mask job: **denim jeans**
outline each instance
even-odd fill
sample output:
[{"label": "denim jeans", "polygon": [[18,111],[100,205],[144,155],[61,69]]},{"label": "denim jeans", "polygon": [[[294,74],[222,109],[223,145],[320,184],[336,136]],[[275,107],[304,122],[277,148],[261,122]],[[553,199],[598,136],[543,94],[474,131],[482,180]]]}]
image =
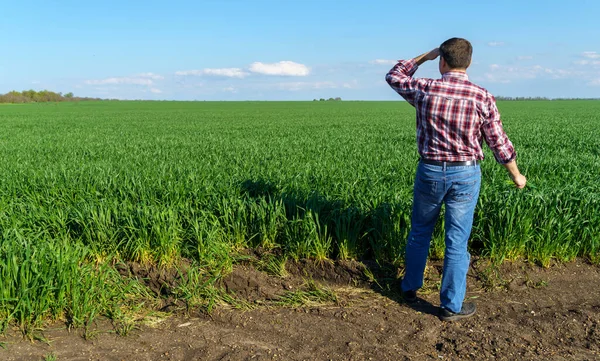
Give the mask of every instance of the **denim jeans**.
[{"label": "denim jeans", "polygon": [[414,188],[414,199],[410,232],[408,238],[406,247],[405,274],[402,284],[403,291],[417,290],[423,286],[423,277],[433,231],[443,203],[445,206],[445,252],[442,281],[440,296],[441,306],[453,312],[460,312],[466,291],[466,277],[470,262],[470,255],[467,248],[473,222],[474,211],[479,195],[481,180],[480,165],[466,166],[453,166],[449,167],[425,164],[420,161],[417,170]]}]

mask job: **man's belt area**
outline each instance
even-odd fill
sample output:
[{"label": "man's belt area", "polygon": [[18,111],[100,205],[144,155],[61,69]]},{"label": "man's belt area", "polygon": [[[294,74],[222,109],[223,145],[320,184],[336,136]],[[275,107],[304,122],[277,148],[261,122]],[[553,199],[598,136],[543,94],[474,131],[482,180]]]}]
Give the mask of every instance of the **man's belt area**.
[{"label": "man's belt area", "polygon": [[452,167],[457,166],[474,166],[479,164],[479,160],[465,161],[438,161],[421,158],[420,161],[425,164],[440,166]]}]

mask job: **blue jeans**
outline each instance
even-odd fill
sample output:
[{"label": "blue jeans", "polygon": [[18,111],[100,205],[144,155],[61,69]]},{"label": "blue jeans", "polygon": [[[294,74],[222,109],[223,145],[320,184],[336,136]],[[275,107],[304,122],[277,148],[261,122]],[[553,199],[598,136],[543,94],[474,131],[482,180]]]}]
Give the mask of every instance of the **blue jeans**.
[{"label": "blue jeans", "polygon": [[445,252],[442,281],[440,296],[441,306],[453,312],[460,312],[466,291],[466,277],[470,262],[470,254],[466,251],[472,227],[474,212],[479,195],[481,180],[480,165],[450,167],[425,164],[420,161],[417,170],[414,188],[414,199],[410,232],[407,241],[405,263],[405,275],[402,282],[403,291],[417,290],[423,286],[423,277],[434,227],[438,218],[442,204],[445,204]]}]

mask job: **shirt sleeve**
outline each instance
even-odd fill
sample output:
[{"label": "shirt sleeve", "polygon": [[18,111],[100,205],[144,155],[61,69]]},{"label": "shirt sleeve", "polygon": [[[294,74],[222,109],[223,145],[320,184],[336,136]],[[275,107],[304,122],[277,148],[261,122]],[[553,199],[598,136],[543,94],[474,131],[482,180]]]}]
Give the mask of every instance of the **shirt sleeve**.
[{"label": "shirt sleeve", "polygon": [[486,98],[483,116],[484,116],[482,128],[483,136],[490,149],[491,149],[498,163],[503,164],[511,163],[516,157],[516,153],[512,143],[511,142],[503,129],[499,111],[498,111],[494,97],[490,95]]},{"label": "shirt sleeve", "polygon": [[401,60],[386,74],[386,80],[390,87],[405,99],[409,103],[414,106],[416,93],[426,88],[430,80],[422,78],[414,78],[412,77],[418,68],[418,66],[414,58],[409,60]]}]

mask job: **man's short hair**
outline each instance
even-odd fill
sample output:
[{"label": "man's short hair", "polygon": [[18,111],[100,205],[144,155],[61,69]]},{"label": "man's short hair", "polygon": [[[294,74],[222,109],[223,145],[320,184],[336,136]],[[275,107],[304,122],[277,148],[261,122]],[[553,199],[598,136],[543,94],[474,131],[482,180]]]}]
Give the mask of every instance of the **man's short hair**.
[{"label": "man's short hair", "polygon": [[441,55],[451,69],[465,69],[471,64],[472,50],[472,45],[468,40],[461,38],[451,38],[442,43],[439,49]]}]

